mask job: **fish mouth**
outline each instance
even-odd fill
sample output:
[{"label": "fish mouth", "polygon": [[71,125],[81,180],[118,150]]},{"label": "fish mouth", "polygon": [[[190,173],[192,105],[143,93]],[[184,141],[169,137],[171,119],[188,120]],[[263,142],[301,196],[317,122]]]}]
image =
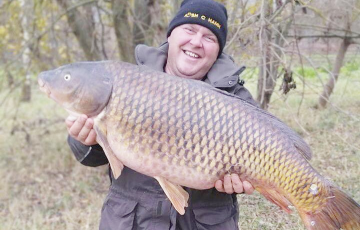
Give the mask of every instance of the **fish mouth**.
[{"label": "fish mouth", "polygon": [[49,88],[47,86],[43,80],[40,79],[42,78],[38,78],[38,82],[40,90],[45,93],[48,95],[46,96],[50,96],[51,92]]}]

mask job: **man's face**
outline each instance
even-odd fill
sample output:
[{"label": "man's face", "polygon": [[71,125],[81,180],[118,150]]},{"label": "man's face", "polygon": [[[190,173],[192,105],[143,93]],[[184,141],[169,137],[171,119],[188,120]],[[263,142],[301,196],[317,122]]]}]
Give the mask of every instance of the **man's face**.
[{"label": "man's face", "polygon": [[219,52],[219,44],[216,36],[207,28],[196,24],[184,24],[177,27],[173,30],[168,38],[169,46],[167,64],[166,62],[165,72],[177,76],[190,79],[201,80],[208,72],[216,60]]}]

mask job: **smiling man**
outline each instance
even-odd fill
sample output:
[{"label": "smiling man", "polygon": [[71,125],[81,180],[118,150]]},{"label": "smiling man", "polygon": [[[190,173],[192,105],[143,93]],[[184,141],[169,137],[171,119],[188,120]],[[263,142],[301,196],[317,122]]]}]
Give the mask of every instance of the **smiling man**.
[{"label": "smiling man", "polygon": [[206,75],[216,60],[220,49],[217,37],[207,28],[196,24],[183,24],[173,29],[168,39],[169,47],[167,63],[165,69],[166,72],[173,75],[185,78],[189,78],[197,80],[202,80]]},{"label": "smiling man", "polygon": [[[226,175],[223,180],[218,180],[212,189],[204,190],[197,190],[185,188],[190,195],[189,206],[185,210],[185,215],[179,215],[169,201],[157,181],[153,178],[141,174],[124,166],[121,176],[116,180],[110,175],[112,183],[101,213],[100,230],[152,229],[156,230],[169,229],[181,229],[185,230],[198,229],[218,230],[238,229],[238,207],[236,197],[237,192],[251,194],[254,189],[248,182],[239,180],[238,175]],[[145,65],[156,70],[183,78],[205,81],[215,87],[237,95],[246,100],[250,103],[256,105],[250,94],[239,81],[239,75],[243,69],[236,66],[231,58],[222,52],[226,43],[227,27],[227,11],[223,5],[212,0],[185,0],[181,5],[180,9],[170,24],[167,33],[168,41],[158,48],[151,47],[144,45],[138,45],[135,50],[135,57],[138,65]],[[68,142],[77,159],[83,164],[89,166],[98,166],[108,163],[102,148],[96,142],[96,135],[93,129],[93,120],[82,115],[75,122],[70,118],[66,120],[69,135]]]}]

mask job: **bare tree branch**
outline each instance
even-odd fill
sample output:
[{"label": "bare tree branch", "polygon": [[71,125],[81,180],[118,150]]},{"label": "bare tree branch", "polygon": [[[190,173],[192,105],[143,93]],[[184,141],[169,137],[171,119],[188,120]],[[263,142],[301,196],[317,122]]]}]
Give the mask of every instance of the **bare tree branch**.
[{"label": "bare tree branch", "polygon": [[302,35],[298,36],[292,35],[288,35],[285,37],[294,38],[300,39],[307,38],[333,38],[350,39],[355,39],[360,38],[360,35],[356,36],[345,36],[333,34],[328,34],[326,35]]}]

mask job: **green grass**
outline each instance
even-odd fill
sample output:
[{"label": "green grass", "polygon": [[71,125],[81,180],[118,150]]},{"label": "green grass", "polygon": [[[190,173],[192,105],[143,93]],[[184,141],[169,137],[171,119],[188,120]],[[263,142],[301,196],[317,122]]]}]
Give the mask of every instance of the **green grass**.
[{"label": "green grass", "polygon": [[[63,121],[67,113],[49,99],[34,86],[32,103],[18,103],[19,89],[10,95],[0,109],[0,176],[1,180],[0,193],[0,230],[35,229],[97,229],[99,221],[102,203],[107,193],[109,183],[106,166],[95,168],[84,167],[77,162],[71,153],[66,143],[66,129]],[[360,202],[360,115],[360,79],[352,73],[358,71],[354,66],[350,66],[350,75],[340,78],[337,84],[329,107],[324,110],[317,110],[313,108],[321,91],[321,85],[316,78],[307,78],[304,90],[300,79],[296,79],[298,85],[297,89],[286,96],[281,95],[277,90],[274,94],[269,110],[302,135],[310,145],[314,154],[311,162],[313,166],[349,193],[356,201]],[[240,220],[239,225],[241,229],[250,230],[284,229],[289,230],[305,229],[296,212],[289,216],[257,193],[253,195],[239,195]],[[254,94],[256,86],[254,78],[248,77],[246,85]],[[2,90],[0,94],[0,103],[7,94],[7,90]]]}]

